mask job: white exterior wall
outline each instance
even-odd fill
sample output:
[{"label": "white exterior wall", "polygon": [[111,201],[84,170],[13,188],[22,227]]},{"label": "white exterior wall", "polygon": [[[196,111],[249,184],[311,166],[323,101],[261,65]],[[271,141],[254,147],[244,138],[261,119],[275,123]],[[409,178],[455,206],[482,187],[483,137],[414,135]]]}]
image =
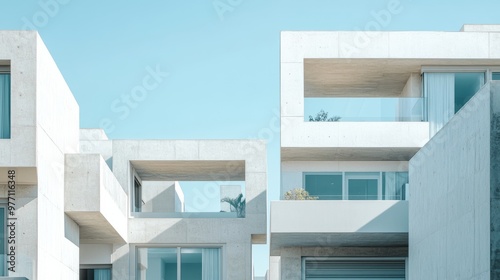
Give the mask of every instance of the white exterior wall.
[{"label": "white exterior wall", "polygon": [[1,31],[2,41],[0,47],[0,59],[10,61],[11,69],[11,108],[12,138],[0,140],[0,163],[2,170],[15,169],[19,176],[17,181],[18,189],[16,196],[18,212],[18,226],[16,230],[17,242],[17,270],[10,276],[22,276],[32,279],[78,279],[79,269],[78,253],[79,239],[79,227],[64,214],[64,154],[78,152],[78,140],[79,108],[56,65],[36,32]]},{"label": "white exterior wall", "polygon": [[490,89],[488,84],[467,103],[429,142],[410,162],[410,183],[409,268],[409,279],[490,279],[490,133]]},{"label": "white exterior wall", "polygon": [[37,238],[38,244],[37,266],[38,270],[37,276],[29,279],[77,279],[79,275],[78,243],[73,242],[66,236],[77,234],[78,228],[65,223],[71,223],[70,219],[65,222],[64,209],[64,153],[77,153],[79,149],[79,107],[41,39],[37,36],[36,40],[37,52],[36,108],[37,139],[38,201],[38,221],[39,229]]}]

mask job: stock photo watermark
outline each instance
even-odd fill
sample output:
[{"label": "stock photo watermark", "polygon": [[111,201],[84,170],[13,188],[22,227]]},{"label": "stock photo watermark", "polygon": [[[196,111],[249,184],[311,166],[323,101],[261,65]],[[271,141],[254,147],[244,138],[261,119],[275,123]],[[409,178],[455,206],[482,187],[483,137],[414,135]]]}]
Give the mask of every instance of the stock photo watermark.
[{"label": "stock photo watermark", "polygon": [[148,66],[144,69],[147,73],[142,79],[140,83],[132,88],[129,93],[123,94],[111,102],[110,109],[113,114],[114,112],[114,117],[109,117],[101,119],[99,126],[108,133],[112,133],[116,127],[115,123],[117,120],[125,120],[130,114],[132,110],[138,108],[142,102],[143,102],[148,98],[149,94],[159,87],[169,75],[169,73],[162,70],[158,64],[153,68]]},{"label": "stock photo watermark", "polygon": [[23,24],[22,30],[36,30],[44,27],[48,25],[51,20],[58,15],[61,10],[61,8],[71,2],[71,0],[42,0],[38,2],[39,9],[30,17],[21,17]]},{"label": "stock photo watermark", "polygon": [[217,0],[212,2],[213,7],[219,18],[222,22],[225,18],[225,14],[229,12],[230,13],[234,12],[237,7],[241,5],[244,1],[245,0]]}]

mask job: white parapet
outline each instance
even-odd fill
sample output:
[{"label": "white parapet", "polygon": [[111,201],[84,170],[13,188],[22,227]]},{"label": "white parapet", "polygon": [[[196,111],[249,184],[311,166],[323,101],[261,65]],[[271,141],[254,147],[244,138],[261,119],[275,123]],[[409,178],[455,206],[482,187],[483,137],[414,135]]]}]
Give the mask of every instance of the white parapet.
[{"label": "white parapet", "polygon": [[408,245],[408,201],[382,200],[366,200],[362,201],[350,200],[334,200],[324,201],[310,200],[308,201],[275,201],[271,203],[271,250],[283,247],[306,246],[391,246]]}]

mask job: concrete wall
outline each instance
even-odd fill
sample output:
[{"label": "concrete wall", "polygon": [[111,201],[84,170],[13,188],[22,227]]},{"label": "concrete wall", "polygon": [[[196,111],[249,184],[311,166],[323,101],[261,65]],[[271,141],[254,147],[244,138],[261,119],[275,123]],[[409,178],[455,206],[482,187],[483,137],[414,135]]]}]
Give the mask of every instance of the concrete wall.
[{"label": "concrete wall", "polygon": [[176,189],[175,182],[168,181],[158,182],[147,181],[143,181],[142,188],[142,199],[145,203],[142,207],[142,212],[158,212],[169,213],[176,212],[176,204],[177,206],[176,197]]},{"label": "concrete wall", "polygon": [[[39,36],[34,32],[1,31],[0,59],[10,61],[11,69],[12,98],[11,107],[12,138],[0,141],[0,164],[4,170],[13,168],[19,175],[17,199],[18,212],[17,243],[17,270],[9,276],[23,276],[32,280],[41,279],[78,279],[79,269],[78,253],[79,239],[79,226],[64,214],[64,154],[79,152],[78,138],[79,108],[57,67]],[[33,177],[28,182],[21,178]]]},{"label": "concrete wall", "polygon": [[500,220],[500,81],[490,81],[491,93],[491,113],[490,136],[490,217],[490,275],[491,279],[500,279],[500,236],[499,232]]},{"label": "concrete wall", "polygon": [[64,153],[79,153],[79,108],[71,92],[41,39],[37,35],[36,40],[37,65],[36,70],[37,75],[36,86],[36,140],[38,180],[38,202],[37,217],[39,229],[36,239],[38,243],[37,262],[37,276],[29,279],[78,279],[79,272],[78,245],[70,237],[78,234],[78,227],[72,224],[71,219],[65,219],[64,210]]},{"label": "concrete wall", "polygon": [[[362,201],[350,200],[348,201],[274,201],[271,205],[271,234],[278,233],[346,233],[365,232],[369,233],[378,232],[386,233],[393,232],[397,232],[404,233],[408,232],[408,201],[380,200],[376,200]],[[309,240],[303,240],[298,244],[304,244],[310,242]]]},{"label": "concrete wall", "polygon": [[410,162],[409,173],[410,179],[409,240],[409,279],[490,279],[490,125],[491,121],[490,98],[490,87],[488,83],[483,89],[472,98],[415,156]]},{"label": "concrete wall", "polygon": [[8,167],[36,167],[36,125],[37,121],[36,117],[37,69],[37,36],[36,32],[24,32],[0,31],[0,36],[2,40],[0,43],[0,60],[10,61],[11,71],[11,139],[0,139],[0,165]]},{"label": "concrete wall", "polygon": [[85,265],[111,265],[111,257],[113,250],[113,246],[110,244],[80,244],[80,251],[79,255],[80,259],[80,264]]},{"label": "concrete wall", "polygon": [[81,234],[80,239],[82,243],[102,243],[115,242],[120,243],[127,240],[127,205],[128,199],[122,188],[99,154],[66,154],[65,177],[65,203],[64,207],[65,213],[76,221],[81,226]]}]

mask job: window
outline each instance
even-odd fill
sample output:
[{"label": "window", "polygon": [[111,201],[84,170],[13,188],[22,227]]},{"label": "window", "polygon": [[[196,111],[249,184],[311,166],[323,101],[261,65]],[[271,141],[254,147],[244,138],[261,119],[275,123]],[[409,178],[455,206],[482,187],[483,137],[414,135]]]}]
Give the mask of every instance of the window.
[{"label": "window", "polygon": [[303,187],[312,197],[316,197],[320,200],[400,200],[406,199],[406,195],[408,184],[408,172],[348,172],[326,173],[304,173],[303,176],[304,183]]},{"label": "window", "polygon": [[326,173],[324,174],[305,174],[304,179],[305,189],[311,196],[318,197],[319,200],[341,200],[343,192],[342,187],[342,173]]},{"label": "window", "polygon": [[303,280],[316,279],[387,279],[402,280],[406,279],[405,259],[399,258],[331,258],[325,257],[321,258],[317,257],[308,257],[303,258],[302,267]]},{"label": "window", "polygon": [[0,66],[0,139],[10,139],[11,135],[11,76],[8,68]]},{"label": "window", "polygon": [[137,252],[137,279],[142,280],[172,279],[191,280],[221,280],[221,273],[220,248],[179,248],[139,248]]},{"label": "window", "polygon": [[348,200],[378,200],[378,195],[379,185],[380,173],[346,173],[346,179],[348,191]]},{"label": "window", "polygon": [[500,72],[493,72],[492,75],[492,80],[500,80]]},{"label": "window", "polygon": [[142,206],[142,188],[141,184],[137,178],[134,178],[134,196],[133,194],[134,200],[134,212],[141,212]]}]

